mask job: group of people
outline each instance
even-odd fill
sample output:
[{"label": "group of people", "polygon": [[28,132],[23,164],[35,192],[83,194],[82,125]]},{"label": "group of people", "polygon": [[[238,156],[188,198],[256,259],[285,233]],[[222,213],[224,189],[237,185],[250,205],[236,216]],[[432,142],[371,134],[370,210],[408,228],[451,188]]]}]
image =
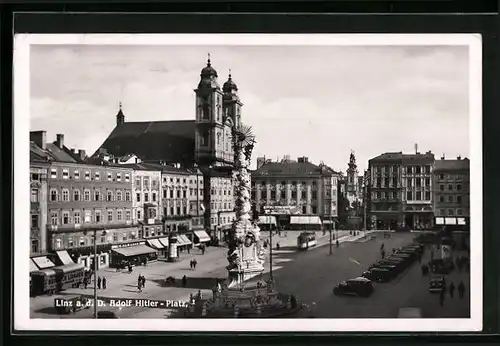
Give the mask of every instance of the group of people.
[{"label": "group of people", "polygon": [[[98,276],[97,281],[97,288],[100,289],[106,289],[107,285],[107,279],[104,277],[100,278],[102,277]],[[87,288],[91,280],[91,278],[87,276],[86,275],[81,283],[85,289]]]},{"label": "group of people", "polygon": [[195,270],[197,265],[197,261],[194,257],[190,262],[190,268],[191,270]]},{"label": "group of people", "polygon": [[142,289],[145,288],[145,284],[146,280],[144,276],[140,274],[139,273],[137,285],[139,293],[140,292],[142,292]]},{"label": "group of people", "polygon": [[456,288],[454,284],[452,281],[448,288],[446,281],[443,277],[443,284],[442,289],[440,295],[440,306],[442,307],[444,304],[445,298],[447,293],[449,293],[450,298],[452,298],[453,300],[455,289],[457,289],[459,298],[461,299],[464,297],[465,293],[465,286],[462,280],[460,282]]}]

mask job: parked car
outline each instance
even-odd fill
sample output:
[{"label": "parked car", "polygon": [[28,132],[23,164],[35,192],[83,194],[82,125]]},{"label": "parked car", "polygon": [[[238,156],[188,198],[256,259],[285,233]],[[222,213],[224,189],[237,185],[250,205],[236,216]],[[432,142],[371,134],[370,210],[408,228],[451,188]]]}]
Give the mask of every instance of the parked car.
[{"label": "parked car", "polygon": [[432,277],[429,283],[429,291],[432,293],[441,293],[441,292],[445,286],[445,281],[444,277]]},{"label": "parked car", "polygon": [[393,274],[393,279],[403,271],[402,266],[398,266],[393,264],[382,264],[378,266],[378,268],[387,269]]},{"label": "parked car", "polygon": [[372,281],[364,277],[356,277],[358,278],[351,279],[340,283],[334,287],[333,292],[336,295],[346,295],[363,297],[367,297],[371,295],[374,291],[374,287]]},{"label": "parked car", "polygon": [[387,282],[393,279],[395,276],[394,272],[391,272],[389,269],[385,268],[375,267],[363,273],[362,276],[372,281],[377,282]]}]

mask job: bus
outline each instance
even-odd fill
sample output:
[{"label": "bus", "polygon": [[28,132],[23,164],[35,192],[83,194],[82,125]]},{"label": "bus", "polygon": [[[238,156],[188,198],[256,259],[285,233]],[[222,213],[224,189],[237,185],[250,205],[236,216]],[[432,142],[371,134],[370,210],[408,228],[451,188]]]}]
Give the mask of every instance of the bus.
[{"label": "bus", "polygon": [[297,246],[299,250],[306,250],[311,247],[313,247],[317,245],[316,236],[315,232],[301,232],[297,238]]},{"label": "bus", "polygon": [[85,273],[84,272],[84,266],[81,264],[71,264],[69,265],[65,265],[48,269],[39,270],[31,273],[32,282],[31,291],[31,295],[34,296],[46,294],[53,294],[69,288],[77,288],[83,281]]}]

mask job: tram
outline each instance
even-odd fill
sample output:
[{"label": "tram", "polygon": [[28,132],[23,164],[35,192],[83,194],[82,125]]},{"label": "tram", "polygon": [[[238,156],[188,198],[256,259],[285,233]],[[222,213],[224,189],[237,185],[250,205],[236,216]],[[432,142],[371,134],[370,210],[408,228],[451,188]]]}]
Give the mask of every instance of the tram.
[{"label": "tram", "polygon": [[84,266],[81,264],[72,264],[36,271],[31,273],[31,295],[33,296],[45,294],[52,294],[70,288],[78,287],[83,281],[85,273],[84,272]]},{"label": "tram", "polygon": [[316,237],[316,233],[314,232],[301,232],[297,238],[297,246],[299,250],[306,250],[311,247],[313,247],[317,245]]}]

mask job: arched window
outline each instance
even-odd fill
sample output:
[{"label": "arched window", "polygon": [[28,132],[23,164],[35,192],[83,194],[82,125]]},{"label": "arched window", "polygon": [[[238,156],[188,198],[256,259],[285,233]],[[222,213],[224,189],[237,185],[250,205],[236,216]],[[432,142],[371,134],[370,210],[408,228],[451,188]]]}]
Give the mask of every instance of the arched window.
[{"label": "arched window", "polygon": [[80,190],[76,189],[73,192],[73,200],[75,201],[79,201],[81,200],[80,196],[81,198]]},{"label": "arched window", "polygon": [[57,201],[58,199],[58,191],[55,189],[51,189],[50,194],[50,201],[53,202]]},{"label": "arched window", "polygon": [[112,191],[108,191],[107,194],[107,201],[113,201],[113,195]]},{"label": "arched window", "polygon": [[116,194],[116,200],[118,201],[122,201],[122,193],[121,191],[117,191]]},{"label": "arched window", "polygon": [[91,199],[91,195],[90,190],[84,190],[84,201],[90,201]]},{"label": "arched window", "polygon": [[68,202],[69,200],[69,190],[67,189],[63,189],[62,192],[62,201],[64,202]]}]

